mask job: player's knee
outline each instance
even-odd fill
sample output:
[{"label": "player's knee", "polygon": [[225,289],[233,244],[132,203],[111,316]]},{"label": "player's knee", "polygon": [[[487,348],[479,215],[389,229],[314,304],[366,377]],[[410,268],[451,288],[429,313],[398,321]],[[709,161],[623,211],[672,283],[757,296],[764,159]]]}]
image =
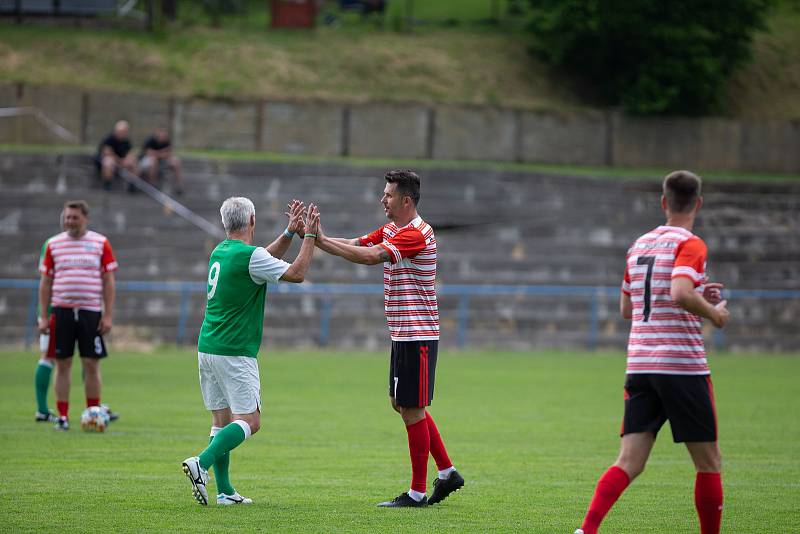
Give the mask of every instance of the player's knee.
[{"label": "player's knee", "polygon": [[639,476],[645,470],[646,462],[629,455],[621,454],[615,465],[623,470],[628,476],[630,480],[632,480]]},{"label": "player's knee", "polygon": [[251,418],[247,421],[250,427],[251,435],[255,434],[256,433],[260,430],[260,418],[258,417],[253,417],[255,418]]},{"label": "player's knee", "polygon": [[711,473],[721,472],[722,464],[721,456],[718,451],[713,451],[701,458],[696,458],[695,461],[696,470],[699,472],[713,472]]},{"label": "player's knee", "polygon": [[84,369],[86,373],[97,373],[99,370],[99,360],[92,358],[82,358],[82,364]]},{"label": "player's knee", "polygon": [[400,407],[400,413],[402,418],[406,426],[412,425],[417,423],[425,418],[424,409],[416,408],[406,408]]}]

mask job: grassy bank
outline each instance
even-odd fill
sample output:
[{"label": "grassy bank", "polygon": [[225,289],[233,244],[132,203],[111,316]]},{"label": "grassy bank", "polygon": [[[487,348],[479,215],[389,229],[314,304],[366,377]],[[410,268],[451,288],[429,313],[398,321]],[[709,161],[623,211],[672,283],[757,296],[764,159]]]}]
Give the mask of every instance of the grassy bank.
[{"label": "grassy bank", "polygon": [[[323,98],[350,101],[375,100],[466,103],[511,106],[529,109],[565,109],[586,106],[591,100],[592,88],[574,87],[528,54],[529,36],[523,32],[524,18],[507,16],[496,24],[488,23],[490,2],[471,0],[459,3],[458,16],[449,18],[443,2],[418,2],[413,17],[417,24],[411,33],[392,32],[393,21],[405,20],[405,12],[389,13],[382,23],[348,14],[312,31],[268,31],[264,2],[252,3],[251,13],[223,19],[219,28],[212,28],[198,9],[185,9],[180,20],[153,34],[131,30],[96,30],[66,27],[17,26],[7,19],[0,21],[0,81],[137,91],[152,91],[184,95],[232,96],[279,98]],[[770,17],[770,32],[756,35],[753,62],[739,71],[729,83],[729,114],[748,117],[798,118],[800,109],[800,12],[783,6]]]}]

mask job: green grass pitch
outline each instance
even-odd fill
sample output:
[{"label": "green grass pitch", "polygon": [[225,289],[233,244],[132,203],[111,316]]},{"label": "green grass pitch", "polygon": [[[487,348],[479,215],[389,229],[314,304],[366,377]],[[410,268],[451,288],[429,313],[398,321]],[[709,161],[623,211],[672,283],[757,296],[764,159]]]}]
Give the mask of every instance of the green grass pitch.
[{"label": "green grass pitch", "polygon": [[[386,395],[388,354],[262,351],[260,360],[264,409],[262,431],[233,452],[231,474],[236,489],[255,500],[253,507],[201,507],[195,503],[179,462],[205,447],[210,424],[199,394],[195,354],[189,350],[166,349],[149,353],[115,353],[104,363],[105,400],[123,415],[105,434],[86,434],[76,427],[84,398],[75,361],[71,416],[74,428],[65,434],[34,422],[33,373],[37,356],[32,352],[0,352],[0,531],[52,532],[233,531],[299,532],[513,532],[570,533],[578,526],[599,475],[615,459],[622,406],[623,354],[579,353],[444,352],[440,355],[436,393],[432,410],[454,462],[467,480],[465,488],[438,506],[411,510],[380,510],[374,505],[408,488],[410,472],[405,432],[399,417],[390,410]],[[712,354],[711,361],[716,392],[724,463],[725,505],[722,531],[734,533],[791,532],[800,524],[800,398],[798,356]],[[604,533],[695,533],[699,530],[693,505],[693,469],[684,447],[673,444],[665,426],[644,474],[630,487],[604,522]],[[431,460],[429,481],[436,476]]]}]

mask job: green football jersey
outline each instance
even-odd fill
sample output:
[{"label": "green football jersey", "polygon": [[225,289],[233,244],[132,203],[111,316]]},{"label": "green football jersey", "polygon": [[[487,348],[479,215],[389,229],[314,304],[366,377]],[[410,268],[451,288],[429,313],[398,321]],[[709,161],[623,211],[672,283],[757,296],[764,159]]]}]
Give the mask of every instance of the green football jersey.
[{"label": "green football jersey", "polygon": [[276,283],[288,268],[289,264],[270,255],[264,248],[248,245],[238,240],[225,240],[214,249],[209,260],[207,295],[207,304],[198,342],[198,352],[216,355],[256,357],[262,340],[266,286],[267,282]]}]

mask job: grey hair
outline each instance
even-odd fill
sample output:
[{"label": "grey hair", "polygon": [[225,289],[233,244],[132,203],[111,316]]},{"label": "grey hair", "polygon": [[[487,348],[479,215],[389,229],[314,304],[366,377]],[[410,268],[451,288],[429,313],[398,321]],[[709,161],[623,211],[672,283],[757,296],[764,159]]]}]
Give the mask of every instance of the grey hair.
[{"label": "grey hair", "polygon": [[248,227],[250,221],[250,217],[255,215],[255,208],[253,202],[249,199],[245,197],[230,197],[223,202],[220,211],[223,226],[227,234],[239,231]]}]

